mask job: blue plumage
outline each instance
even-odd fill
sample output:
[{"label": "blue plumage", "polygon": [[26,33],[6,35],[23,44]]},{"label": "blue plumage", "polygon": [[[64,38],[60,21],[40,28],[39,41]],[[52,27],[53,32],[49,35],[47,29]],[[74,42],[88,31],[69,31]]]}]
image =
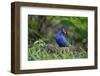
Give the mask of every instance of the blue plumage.
[{"label": "blue plumage", "polygon": [[62,47],[68,47],[69,45],[69,43],[67,39],[64,35],[64,31],[65,33],[64,28],[61,28],[57,33],[54,38],[59,46]]}]

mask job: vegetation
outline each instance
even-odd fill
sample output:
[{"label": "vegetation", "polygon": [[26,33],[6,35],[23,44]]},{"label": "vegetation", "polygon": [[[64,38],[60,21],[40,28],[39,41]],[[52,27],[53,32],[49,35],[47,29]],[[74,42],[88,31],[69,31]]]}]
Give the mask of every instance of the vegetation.
[{"label": "vegetation", "polygon": [[[73,59],[82,58],[86,58],[88,57],[87,42],[88,42],[87,39],[88,32],[87,34],[88,24],[88,19],[87,17],[83,17],[61,16],[49,16],[29,15],[28,18],[28,60],[42,60],[59,59]],[[57,32],[59,28],[62,28],[60,27],[64,27],[66,32],[66,35],[64,35],[68,38],[68,42],[69,41],[71,46],[69,47],[59,47],[55,40],[54,41],[54,36]]]},{"label": "vegetation", "polygon": [[44,42],[41,40],[37,41],[36,41],[33,47],[29,48],[29,58],[28,56],[29,60],[28,58],[29,62],[31,60],[44,60],[57,59],[70,59],[83,58],[87,58],[87,52],[83,50],[79,51],[74,49],[72,50],[71,50],[68,48],[60,48],[62,47],[58,48],[60,47],[55,47],[51,45],[51,47],[49,44],[48,48],[43,48],[46,46],[45,42]]}]

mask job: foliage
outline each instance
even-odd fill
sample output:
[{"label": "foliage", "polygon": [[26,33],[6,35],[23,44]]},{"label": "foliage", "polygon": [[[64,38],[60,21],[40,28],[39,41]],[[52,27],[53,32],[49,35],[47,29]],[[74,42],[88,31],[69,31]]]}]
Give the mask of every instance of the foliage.
[{"label": "foliage", "polygon": [[[47,48],[49,48],[49,47],[54,51],[52,52],[51,50],[51,52],[45,49],[41,49],[44,47],[45,47],[46,44],[45,43],[43,40],[40,40],[36,41],[33,47],[28,49],[28,53],[29,55],[28,59],[29,61],[34,60],[44,60],[57,59],[74,59],[78,58],[76,59],[81,58],[87,58],[87,52],[83,50],[80,51],[68,50],[69,49],[65,50],[65,49],[60,47],[60,48],[56,46],[56,50],[53,48],[52,49],[49,45]],[[56,51],[57,50],[57,53]]]}]

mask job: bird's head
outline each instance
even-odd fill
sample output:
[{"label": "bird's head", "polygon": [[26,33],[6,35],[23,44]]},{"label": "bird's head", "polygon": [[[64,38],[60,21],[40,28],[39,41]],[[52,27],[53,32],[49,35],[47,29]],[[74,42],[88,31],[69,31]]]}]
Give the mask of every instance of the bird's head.
[{"label": "bird's head", "polygon": [[64,28],[60,28],[62,29],[60,30],[62,34],[66,34],[66,32]]}]

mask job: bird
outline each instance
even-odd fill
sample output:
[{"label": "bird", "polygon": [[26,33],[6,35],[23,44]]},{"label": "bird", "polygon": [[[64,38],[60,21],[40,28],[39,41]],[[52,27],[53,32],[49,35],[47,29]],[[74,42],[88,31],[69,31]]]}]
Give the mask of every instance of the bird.
[{"label": "bird", "polygon": [[67,38],[66,38],[64,34],[66,33],[64,28],[60,28],[54,37],[54,38],[59,46],[60,47],[68,47],[70,45]]}]

